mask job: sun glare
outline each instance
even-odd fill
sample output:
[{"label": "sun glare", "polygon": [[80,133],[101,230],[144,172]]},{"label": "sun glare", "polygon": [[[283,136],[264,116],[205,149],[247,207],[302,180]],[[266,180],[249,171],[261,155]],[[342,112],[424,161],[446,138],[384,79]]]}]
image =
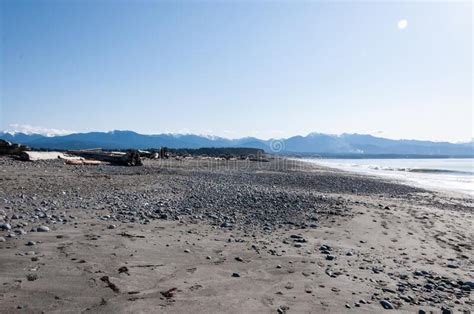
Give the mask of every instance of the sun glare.
[{"label": "sun glare", "polygon": [[398,28],[401,30],[405,29],[408,25],[408,21],[405,19],[403,19],[399,21],[398,24]]}]

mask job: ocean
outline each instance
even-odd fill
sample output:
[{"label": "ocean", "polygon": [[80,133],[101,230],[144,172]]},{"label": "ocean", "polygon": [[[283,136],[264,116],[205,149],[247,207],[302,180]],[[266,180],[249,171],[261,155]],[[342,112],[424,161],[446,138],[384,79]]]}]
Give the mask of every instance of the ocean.
[{"label": "ocean", "polygon": [[308,158],[302,160],[325,166],[338,169],[360,173],[391,178],[402,183],[433,190],[446,190],[474,195],[474,159],[470,158],[462,159],[449,158],[445,159],[332,159]]}]

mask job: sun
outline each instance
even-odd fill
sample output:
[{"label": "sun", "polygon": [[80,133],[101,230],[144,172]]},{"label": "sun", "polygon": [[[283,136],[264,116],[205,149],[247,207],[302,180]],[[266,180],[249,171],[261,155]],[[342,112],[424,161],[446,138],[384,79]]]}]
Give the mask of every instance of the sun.
[{"label": "sun", "polygon": [[402,19],[398,21],[398,27],[400,30],[404,30],[408,25],[408,21],[406,19]]}]

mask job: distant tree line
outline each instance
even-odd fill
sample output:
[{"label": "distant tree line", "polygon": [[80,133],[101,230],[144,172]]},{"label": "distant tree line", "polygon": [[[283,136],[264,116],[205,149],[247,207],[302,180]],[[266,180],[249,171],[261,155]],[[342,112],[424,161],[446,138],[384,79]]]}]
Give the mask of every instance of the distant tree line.
[{"label": "distant tree line", "polygon": [[251,148],[244,148],[230,147],[224,148],[207,147],[203,148],[194,149],[184,148],[165,148],[171,155],[186,156],[204,156],[213,157],[232,158],[236,158],[243,157],[241,158],[254,157],[261,157],[265,154],[263,149]]}]

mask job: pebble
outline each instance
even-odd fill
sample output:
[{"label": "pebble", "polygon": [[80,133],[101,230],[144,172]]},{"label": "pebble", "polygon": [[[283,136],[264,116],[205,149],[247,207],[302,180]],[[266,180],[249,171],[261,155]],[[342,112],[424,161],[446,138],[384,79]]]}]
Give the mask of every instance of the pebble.
[{"label": "pebble", "polygon": [[232,227],[232,224],[228,223],[229,222],[225,222],[221,224],[220,227],[223,228],[227,228]]},{"label": "pebble", "polygon": [[453,313],[451,309],[443,307],[441,310],[441,313],[444,314],[451,314]]},{"label": "pebble", "polygon": [[455,263],[450,263],[446,266],[449,268],[455,269],[459,268],[459,265]]},{"label": "pebble", "polygon": [[185,249],[184,251],[185,253],[189,253],[192,252],[188,249]]},{"label": "pebble", "polygon": [[115,229],[118,227],[115,225],[111,224],[110,226],[109,224],[107,228],[110,229]]},{"label": "pebble", "polygon": [[300,239],[304,238],[300,235],[293,234],[289,236],[291,237],[289,238],[296,239]]},{"label": "pebble", "polygon": [[36,228],[36,231],[39,232],[48,232],[50,231],[49,227],[45,226],[40,226]]},{"label": "pebble", "polygon": [[472,289],[474,289],[474,281],[467,281],[462,285],[466,285],[468,286]]},{"label": "pebble", "polygon": [[232,272],[232,277],[240,277],[240,274],[235,272],[233,274]]},{"label": "pebble", "polygon": [[36,242],[32,241],[29,241],[25,244],[28,246],[32,246],[36,245]]},{"label": "pebble", "polygon": [[14,232],[19,235],[26,235],[27,233],[25,230],[21,229],[16,229]]},{"label": "pebble", "polygon": [[394,309],[394,307],[391,302],[390,302],[386,300],[381,300],[380,303],[384,309]]},{"label": "pebble", "polygon": [[332,255],[327,255],[326,258],[326,260],[335,260],[336,258],[336,256]]},{"label": "pebble", "polygon": [[332,248],[328,245],[321,245],[320,247],[320,251],[332,251]]},{"label": "pebble", "polygon": [[0,237],[0,242],[6,242],[6,239],[4,237]]},{"label": "pebble", "polygon": [[7,230],[5,231],[11,230],[11,225],[8,223],[0,223],[0,230]]}]

